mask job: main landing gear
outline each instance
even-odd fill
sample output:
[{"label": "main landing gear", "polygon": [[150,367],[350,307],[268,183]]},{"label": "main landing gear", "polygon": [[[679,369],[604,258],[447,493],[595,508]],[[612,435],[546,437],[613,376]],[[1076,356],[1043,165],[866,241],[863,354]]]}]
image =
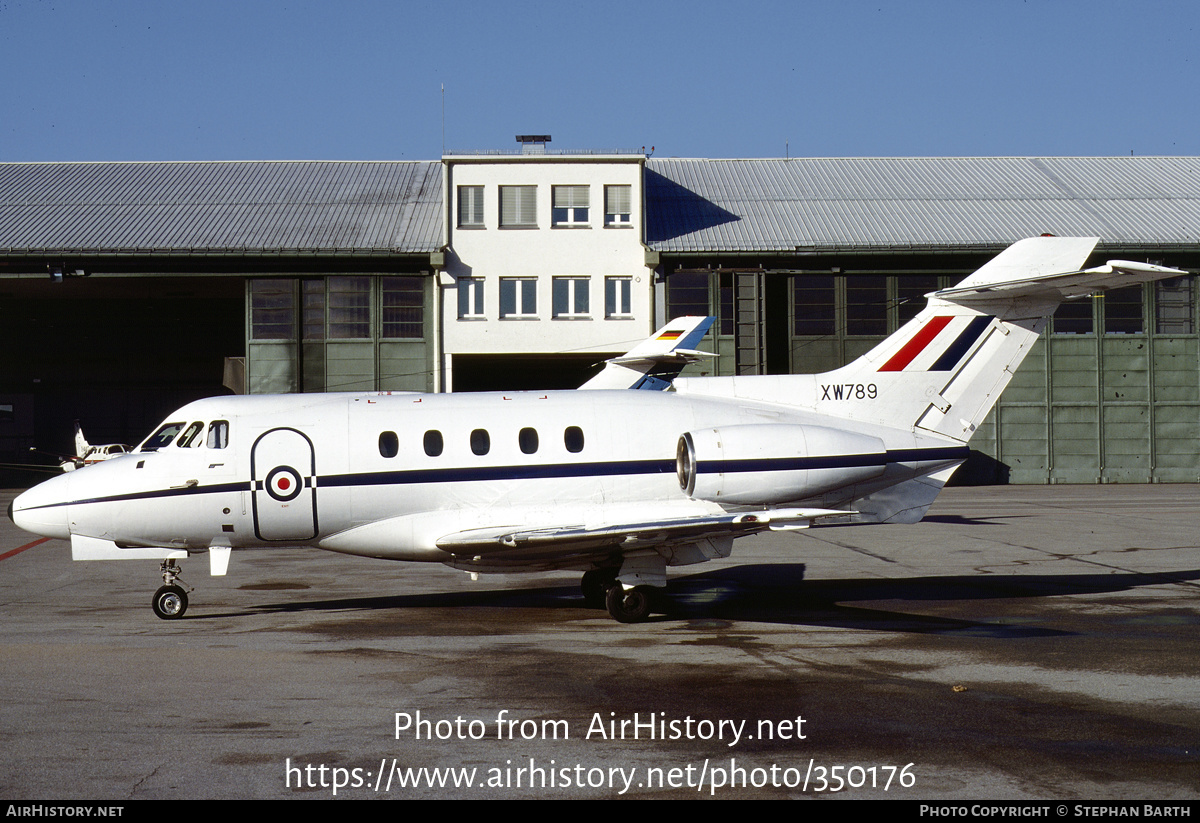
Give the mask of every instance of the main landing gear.
[{"label": "main landing gear", "polygon": [[187,592],[176,583],[181,574],[181,570],[176,564],[174,560],[166,560],[161,564],[161,568],[164,585],[155,592],[152,602],[153,611],[159,618],[168,620],[181,618],[186,611],[188,604]]},{"label": "main landing gear", "polygon": [[585,601],[590,608],[606,608],[611,616],[619,622],[626,623],[642,622],[648,618],[650,611],[652,588],[648,586],[636,586],[627,590],[617,579],[618,568],[601,568],[585,572],[581,580],[581,588]]}]

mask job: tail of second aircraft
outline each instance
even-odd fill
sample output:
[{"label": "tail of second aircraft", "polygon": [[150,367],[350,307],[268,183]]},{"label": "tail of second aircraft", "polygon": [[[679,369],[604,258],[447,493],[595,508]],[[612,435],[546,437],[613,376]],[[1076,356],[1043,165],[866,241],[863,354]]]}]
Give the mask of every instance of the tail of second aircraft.
[{"label": "tail of second aircraft", "polygon": [[1017,242],[955,287],[930,294],[928,305],[914,319],[862,357],[840,369],[821,374],[676,381],[680,392],[720,394],[804,407],[829,416],[902,430],[933,433],[965,444],[990,410],[1061,302],[1105,290],[1186,274],[1181,270],[1117,260],[1089,270],[1080,269],[1098,242],[1098,238],[1062,238],[1045,236]]},{"label": "tail of second aircraft", "polygon": [[90,446],[83,433],[79,422],[77,419],[74,423],[75,438],[74,436],[75,450],[75,456],[81,458],[86,455]]}]

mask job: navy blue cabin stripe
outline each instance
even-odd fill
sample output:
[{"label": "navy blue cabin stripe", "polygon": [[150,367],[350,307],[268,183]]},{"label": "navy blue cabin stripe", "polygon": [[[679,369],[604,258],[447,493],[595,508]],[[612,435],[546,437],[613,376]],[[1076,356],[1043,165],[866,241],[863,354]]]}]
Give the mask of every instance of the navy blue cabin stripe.
[{"label": "navy blue cabin stripe", "polygon": [[656,460],[652,461],[629,461],[604,463],[554,464],[519,466],[467,467],[421,470],[407,470],[327,476],[319,478],[318,486],[323,488],[353,486],[394,485],[501,480],[519,480],[582,477],[606,477],[613,476],[674,473],[675,466],[674,460]]},{"label": "navy blue cabin stripe", "polygon": [[[315,488],[401,485],[440,483],[675,474],[675,460],[646,460],[593,463],[575,463],[520,466],[495,466],[359,473],[322,476],[313,479]],[[699,462],[697,468],[702,473],[725,472],[780,471],[804,469],[832,469],[897,463],[940,462],[965,459],[970,451],[966,446],[954,447],[896,450],[873,454],[818,457],[773,458],[756,460]],[[250,480],[232,483],[154,490],[69,501],[35,508],[50,508],[68,505],[178,497],[254,490]]]},{"label": "navy blue cabin stripe", "polygon": [[248,490],[250,484],[246,481],[232,483],[218,484],[207,486],[194,486],[154,490],[83,499],[32,507],[30,509],[54,508],[69,505],[78,505],[97,502],[111,502],[187,496],[241,491]]},{"label": "navy blue cabin stripe", "polygon": [[969,452],[968,446],[955,447],[897,450],[891,450],[881,453],[816,457],[769,458],[745,460],[711,461],[697,461],[697,472],[705,474],[754,472],[759,471],[785,471],[854,468],[873,466],[883,466],[893,463],[941,462],[967,459]]},{"label": "navy blue cabin stripe", "polygon": [[990,316],[981,316],[973,319],[959,336],[930,368],[930,371],[948,371],[954,368],[970,348],[989,326],[994,318]]}]

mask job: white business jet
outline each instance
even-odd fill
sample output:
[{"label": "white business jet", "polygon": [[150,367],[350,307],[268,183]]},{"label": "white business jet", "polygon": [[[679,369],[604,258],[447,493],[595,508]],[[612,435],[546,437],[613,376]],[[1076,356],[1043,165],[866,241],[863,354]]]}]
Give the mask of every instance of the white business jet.
[{"label": "white business jet", "polygon": [[581,570],[584,597],[624,623],[649,616],[652,590],[666,586],[666,568],[729,556],[734,538],[767,530],[804,528],[815,522],[917,523],[968,452],[967,443],[1062,300],[1186,273],[1150,264],[1117,261],[1080,271],[1098,239],[1041,237],[1019,241],[954,288],[932,293],[924,311],[853,364],[821,375],[711,377],[674,380],[674,391],[628,390],[635,385],[661,389],[695,353],[701,319],[681,318],[575,391],[471,394],[316,394],[214,397],[183,406],[131,454],[51,479],[16,497],[9,515],[23,530],[70,540],[75,559],[154,558],[161,560],[164,585],[154,594],[153,609],[162,618],[179,618],[188,607],[176,560],[207,550],[212,574],[225,574],[232,549],[301,545],[365,557],[442,563],[471,573]]}]

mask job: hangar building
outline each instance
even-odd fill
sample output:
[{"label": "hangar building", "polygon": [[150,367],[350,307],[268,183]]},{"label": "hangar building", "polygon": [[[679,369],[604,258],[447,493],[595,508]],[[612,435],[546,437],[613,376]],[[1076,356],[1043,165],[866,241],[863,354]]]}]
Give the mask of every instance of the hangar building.
[{"label": "hangar building", "polygon": [[[648,159],[639,152],[551,153],[542,140],[515,154],[457,154],[423,162],[0,163],[0,331],[6,355],[0,363],[0,462],[22,461],[30,446],[69,451],[72,420],[79,419],[92,442],[136,441],[183,401],[222,392],[517,389],[576,386],[593,364],[636,343],[670,315],[704,313],[718,316],[709,345],[723,356],[707,367],[720,374],[824,371],[858,356],[916,312],[924,293],[962,278],[1016,239],[1044,233],[1101,237],[1094,263],[1118,257],[1200,271],[1200,158],[952,158],[716,160]],[[1200,479],[1200,345],[1194,277],[1073,303],[1061,311],[975,439],[971,476],[993,482],[1195,482]]]}]

